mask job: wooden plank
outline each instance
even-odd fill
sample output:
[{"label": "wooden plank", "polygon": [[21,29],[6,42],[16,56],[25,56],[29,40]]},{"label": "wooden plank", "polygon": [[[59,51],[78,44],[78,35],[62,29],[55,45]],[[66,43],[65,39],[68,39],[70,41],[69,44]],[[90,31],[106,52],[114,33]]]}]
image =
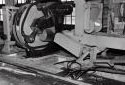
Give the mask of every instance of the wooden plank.
[{"label": "wooden plank", "polygon": [[[63,33],[57,33],[57,34],[55,38],[55,41],[57,37],[59,42],[60,40],[61,42],[56,43],[63,47],[63,45],[70,45],[70,43],[75,42],[77,42],[77,46],[81,47],[79,46],[83,47],[84,45],[93,46],[101,47],[106,48],[111,48],[116,49],[125,50],[125,39],[122,35],[122,37],[111,35],[111,36],[107,34],[108,35],[100,34],[102,33],[95,35],[97,34],[84,34],[84,36],[78,37],[73,34],[73,32],[72,32],[68,33],[70,32],[67,32]],[[65,41],[61,41],[62,40],[60,39],[65,40],[66,38],[67,42]],[[75,48],[75,46],[73,45],[70,47]],[[78,48],[74,49],[74,52],[78,50],[76,49]],[[72,51],[67,50],[70,52]],[[66,43],[68,42],[69,44]],[[59,35],[59,39],[58,37]]]},{"label": "wooden plank", "polygon": [[96,71],[98,72],[95,72],[96,75],[101,76],[105,78],[116,80],[121,82],[125,82],[125,75],[115,74],[102,72]]},{"label": "wooden plank", "polygon": [[116,49],[125,50],[125,38],[114,37],[110,36],[103,36],[97,35],[85,34],[81,39],[81,43],[84,44],[86,44],[92,46],[102,47],[107,48],[111,48]]},{"label": "wooden plank", "polygon": [[72,40],[70,36],[63,35],[65,34],[57,33],[55,37],[54,42],[61,46],[65,49],[70,52],[77,57],[79,57],[81,55],[83,47],[84,46],[77,41],[73,40],[73,37]]}]

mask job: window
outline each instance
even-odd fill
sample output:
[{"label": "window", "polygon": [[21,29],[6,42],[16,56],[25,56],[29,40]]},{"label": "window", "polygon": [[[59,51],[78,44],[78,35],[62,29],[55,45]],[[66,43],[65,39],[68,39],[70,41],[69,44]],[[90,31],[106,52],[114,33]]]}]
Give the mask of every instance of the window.
[{"label": "window", "polygon": [[0,0],[0,4],[5,4],[5,0]]},{"label": "window", "polygon": [[0,9],[0,21],[3,21],[2,13],[2,9]]},{"label": "window", "polygon": [[[75,8],[73,8],[73,13],[70,15],[65,16],[64,20],[64,24],[69,24],[74,25],[75,23]],[[60,0],[63,1],[75,1],[73,0]]]},{"label": "window", "polygon": [[64,24],[73,24],[74,26],[75,22],[75,8],[73,8],[73,13],[70,15],[65,16],[64,20]]},{"label": "window", "polygon": [[0,21],[4,20],[3,19],[2,14],[2,7],[5,3],[5,0],[0,0]]},{"label": "window", "polygon": [[19,4],[24,3],[27,1],[25,0],[17,0],[18,5]]},{"label": "window", "polygon": [[[6,5],[5,4],[5,0],[0,0],[0,21],[3,21],[3,18],[2,13],[3,15],[2,10],[2,6]],[[21,4],[26,2],[26,0],[17,0],[17,4]]]},{"label": "window", "polygon": [[[64,24],[73,24],[74,26],[75,22],[75,8],[73,8],[73,13],[70,15],[65,16],[64,20]],[[0,0],[0,6],[1,4],[0,8],[1,6],[0,11],[0,21],[3,20],[2,13],[2,7],[5,3],[5,0]],[[17,4],[21,4],[26,2],[26,0],[17,0]],[[75,1],[73,0],[60,0],[63,1]],[[32,1],[33,1],[34,0],[32,0]]]}]

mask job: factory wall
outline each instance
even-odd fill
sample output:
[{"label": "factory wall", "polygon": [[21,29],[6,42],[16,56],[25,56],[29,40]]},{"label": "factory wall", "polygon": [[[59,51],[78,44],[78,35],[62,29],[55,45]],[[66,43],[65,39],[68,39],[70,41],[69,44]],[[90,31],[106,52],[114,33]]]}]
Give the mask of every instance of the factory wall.
[{"label": "factory wall", "polygon": [[[74,25],[75,23],[75,9],[74,7],[73,12],[71,15],[67,15],[64,19],[64,24],[70,24]],[[3,21],[2,12],[2,6],[6,5],[5,4],[5,0],[0,0],[0,21]],[[21,4],[26,2],[26,0],[17,0],[16,4],[17,2],[17,4]],[[63,1],[75,1],[73,0],[60,0]],[[32,1],[33,3],[33,0]]]}]

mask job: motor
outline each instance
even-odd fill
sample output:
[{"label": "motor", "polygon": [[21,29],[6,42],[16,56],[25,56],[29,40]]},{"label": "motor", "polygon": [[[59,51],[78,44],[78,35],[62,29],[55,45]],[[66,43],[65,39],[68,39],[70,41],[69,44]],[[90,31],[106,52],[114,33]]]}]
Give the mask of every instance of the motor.
[{"label": "motor", "polygon": [[[32,3],[21,6],[15,15],[14,21],[13,26],[14,24],[13,31],[13,32],[15,39],[19,46],[23,47],[29,53],[31,53],[30,56],[36,56],[33,54],[37,54],[36,52],[38,52],[38,56],[39,55],[44,53],[45,54],[48,49],[51,50],[49,49],[54,50],[50,48],[53,46],[53,42],[55,34],[60,31],[58,29],[59,25],[63,24],[63,20],[65,15],[70,14],[71,14],[73,9],[72,5],[60,2],[48,2],[44,3],[36,2],[34,3]],[[60,20],[59,18],[61,18],[61,22]]]}]

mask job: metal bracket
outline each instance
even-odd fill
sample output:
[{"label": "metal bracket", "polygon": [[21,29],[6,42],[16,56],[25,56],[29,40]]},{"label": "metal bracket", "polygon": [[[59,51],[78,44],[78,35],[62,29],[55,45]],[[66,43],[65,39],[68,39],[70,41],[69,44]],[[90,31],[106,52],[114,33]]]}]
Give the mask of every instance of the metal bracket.
[{"label": "metal bracket", "polygon": [[[94,63],[95,62],[96,62],[97,53],[99,52],[98,48],[96,47],[87,47],[89,46],[83,48],[83,52],[81,56],[75,61],[79,63],[83,66],[86,67],[92,67]],[[90,59],[85,60],[85,58],[89,55],[90,55]]]}]

